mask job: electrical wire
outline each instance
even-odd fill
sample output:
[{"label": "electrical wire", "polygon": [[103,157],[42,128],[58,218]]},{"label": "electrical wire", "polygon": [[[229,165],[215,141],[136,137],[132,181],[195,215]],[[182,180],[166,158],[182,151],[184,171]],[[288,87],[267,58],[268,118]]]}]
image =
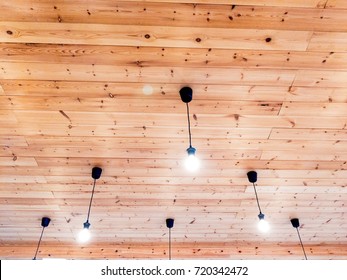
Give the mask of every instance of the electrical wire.
[{"label": "electrical wire", "polygon": [[87,218],[87,221],[85,222],[89,223],[89,220],[91,208],[93,197],[96,183],[96,179],[94,179],[93,187],[90,201],[89,206]]},{"label": "electrical wire", "polygon": [[262,212],[260,206],[258,197],[256,189],[254,182],[253,181],[253,185],[255,193],[256,199],[260,214],[262,214]]},{"label": "electrical wire", "polygon": [[169,260],[171,260],[171,228],[169,228]]},{"label": "electrical wire", "polygon": [[42,227],[42,231],[41,234],[37,247],[35,255],[33,259],[33,260],[37,260],[36,259],[40,245],[41,241],[44,231],[45,227]]},{"label": "electrical wire", "polygon": [[305,251],[301,238],[298,228],[297,226],[296,228],[300,242],[304,255],[306,260],[307,260],[307,256],[305,252]]},{"label": "electrical wire", "polygon": [[192,147],[191,142],[192,142],[191,139],[191,133],[190,118],[189,111],[189,107],[188,103],[186,103],[187,113],[188,125],[189,141],[189,147]]}]

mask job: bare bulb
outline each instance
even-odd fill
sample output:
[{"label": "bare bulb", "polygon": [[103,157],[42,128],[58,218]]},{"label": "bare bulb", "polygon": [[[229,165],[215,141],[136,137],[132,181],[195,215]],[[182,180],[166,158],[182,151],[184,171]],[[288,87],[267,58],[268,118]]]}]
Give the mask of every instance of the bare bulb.
[{"label": "bare bulb", "polygon": [[261,232],[265,232],[264,233],[269,231],[270,227],[268,221],[267,221],[264,219],[260,219],[258,223],[258,228]]},{"label": "bare bulb", "polygon": [[85,228],[80,231],[78,236],[78,240],[80,243],[84,243],[90,240],[91,236],[90,230],[87,228]]},{"label": "bare bulb", "polygon": [[195,155],[191,154],[190,154],[185,161],[185,166],[188,171],[194,172],[198,170],[200,166],[200,162],[198,158]]}]

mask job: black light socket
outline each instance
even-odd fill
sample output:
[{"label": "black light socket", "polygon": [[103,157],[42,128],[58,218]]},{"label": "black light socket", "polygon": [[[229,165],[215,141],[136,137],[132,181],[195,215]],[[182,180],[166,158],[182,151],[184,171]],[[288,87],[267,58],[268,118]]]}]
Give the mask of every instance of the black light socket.
[{"label": "black light socket", "polygon": [[85,229],[89,229],[89,228],[91,224],[90,225],[89,221],[85,221],[87,222],[83,223],[83,228]]},{"label": "black light socket", "polygon": [[47,227],[49,224],[51,220],[51,219],[47,217],[43,217],[41,222],[41,226],[43,227]]},{"label": "black light socket", "polygon": [[294,218],[290,220],[292,225],[294,228],[298,228],[300,226],[299,219],[298,218]]},{"label": "black light socket", "polygon": [[195,155],[196,149],[194,147],[190,146],[187,150],[188,155]]},{"label": "black light socket", "polygon": [[174,220],[175,219],[170,218],[166,219],[166,224],[167,228],[173,228],[174,224]]},{"label": "black light socket", "polygon": [[181,100],[186,103],[188,103],[192,100],[193,94],[193,92],[191,88],[189,87],[184,87],[179,91],[181,99]]},{"label": "black light socket", "polygon": [[92,178],[95,179],[99,179],[101,175],[102,171],[103,170],[99,167],[93,167],[92,172]]},{"label": "black light socket", "polygon": [[254,183],[257,182],[257,172],[255,171],[249,171],[247,174],[248,179],[250,183]]},{"label": "black light socket", "polygon": [[264,220],[265,219],[265,215],[263,213],[259,213],[258,217],[260,221],[261,220]]}]

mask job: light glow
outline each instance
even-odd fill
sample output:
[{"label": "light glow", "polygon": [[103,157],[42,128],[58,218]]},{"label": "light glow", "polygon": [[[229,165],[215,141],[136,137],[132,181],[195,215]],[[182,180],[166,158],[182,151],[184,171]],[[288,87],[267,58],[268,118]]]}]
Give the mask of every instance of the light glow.
[{"label": "light glow", "polygon": [[185,161],[185,166],[188,171],[193,172],[197,171],[198,170],[200,166],[200,162],[198,158],[193,154],[189,154]]},{"label": "light glow", "polygon": [[85,228],[80,231],[78,236],[78,240],[80,243],[84,243],[90,240],[91,236],[90,230],[87,228]]},{"label": "light glow", "polygon": [[143,93],[146,95],[151,95],[153,92],[153,87],[150,85],[144,85],[142,91],[143,89]]},{"label": "light glow", "polygon": [[267,221],[264,219],[260,219],[258,223],[258,228],[261,232],[265,232],[264,233],[269,231],[270,227],[268,221]]}]

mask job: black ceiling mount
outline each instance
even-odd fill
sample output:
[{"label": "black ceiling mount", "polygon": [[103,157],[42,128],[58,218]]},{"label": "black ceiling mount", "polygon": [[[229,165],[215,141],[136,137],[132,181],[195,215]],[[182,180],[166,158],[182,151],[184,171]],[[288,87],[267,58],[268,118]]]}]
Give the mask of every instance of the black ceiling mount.
[{"label": "black ceiling mount", "polygon": [[247,174],[248,179],[250,183],[254,183],[257,182],[257,172],[255,171],[249,171]]},{"label": "black ceiling mount", "polygon": [[93,167],[92,172],[92,178],[95,179],[95,180],[100,178],[102,171],[103,170],[99,167]]},{"label": "black ceiling mount", "polygon": [[181,100],[186,103],[188,103],[192,100],[193,94],[193,90],[189,87],[184,87],[179,91],[181,99]]},{"label": "black ceiling mount", "polygon": [[294,218],[290,220],[292,225],[294,228],[298,228],[300,226],[299,219],[298,218]]},{"label": "black ceiling mount", "polygon": [[170,218],[169,218],[167,219],[166,220],[166,224],[167,228],[170,228],[168,229],[173,228],[174,224],[174,219]]},{"label": "black ceiling mount", "polygon": [[51,219],[47,217],[43,217],[41,222],[41,226],[43,227],[47,227],[49,224],[51,220]]}]

